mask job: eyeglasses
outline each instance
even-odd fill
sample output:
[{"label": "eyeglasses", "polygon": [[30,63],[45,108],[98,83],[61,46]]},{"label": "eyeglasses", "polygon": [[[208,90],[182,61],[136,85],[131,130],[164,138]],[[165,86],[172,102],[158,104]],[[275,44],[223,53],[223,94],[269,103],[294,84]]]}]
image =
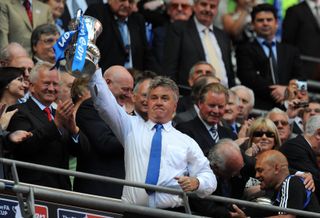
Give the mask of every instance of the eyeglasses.
[{"label": "eyeglasses", "polygon": [[277,126],[280,124],[283,126],[287,126],[288,124],[288,122],[283,120],[277,120],[272,122]]},{"label": "eyeglasses", "polygon": [[263,137],[261,136],[266,135],[266,137],[271,138],[275,137],[275,133],[269,131],[265,132],[261,131],[257,131],[252,133],[253,137]]},{"label": "eyeglasses", "polygon": [[180,7],[185,10],[186,9],[190,8],[190,5],[188,4],[175,3],[171,3],[173,4],[170,4],[170,7],[173,9],[178,9]]},{"label": "eyeglasses", "polygon": [[55,38],[48,38],[44,39],[40,39],[37,41],[41,41],[48,45],[50,44],[50,45],[56,42],[58,40]]},{"label": "eyeglasses", "polygon": [[29,68],[24,67],[20,67],[20,69],[24,71],[24,72],[27,71],[30,73],[32,69],[33,68],[27,67]]},{"label": "eyeglasses", "polygon": [[320,109],[318,108],[315,109],[307,108],[303,111],[306,113],[311,113],[312,112],[316,113],[320,113]]}]

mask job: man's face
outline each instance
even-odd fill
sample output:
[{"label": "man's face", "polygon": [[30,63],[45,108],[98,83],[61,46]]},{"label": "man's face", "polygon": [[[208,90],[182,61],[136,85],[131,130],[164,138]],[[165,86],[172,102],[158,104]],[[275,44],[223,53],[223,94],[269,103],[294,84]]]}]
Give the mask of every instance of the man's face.
[{"label": "man's face", "polygon": [[133,81],[132,77],[116,77],[112,80],[108,79],[107,81],[109,88],[116,99],[119,105],[123,106],[129,101],[131,101],[133,86]]},{"label": "man's face", "polygon": [[130,2],[134,1],[132,0],[109,0],[108,2],[112,10],[117,17],[123,20],[127,18],[130,15],[131,11]]},{"label": "man's face", "polygon": [[256,162],[255,168],[256,172],[256,178],[261,182],[260,185],[261,190],[272,189],[274,186],[275,182],[273,181],[275,177],[276,176],[274,171],[275,171],[274,167],[262,158],[263,159],[259,159],[259,157]]},{"label": "man's face", "polygon": [[60,86],[59,99],[63,102],[71,99],[71,88],[73,83],[75,79],[76,78],[67,73],[62,73],[61,76]]},{"label": "man's face", "polygon": [[219,0],[197,0],[194,5],[193,9],[196,17],[199,22],[205,26],[210,26],[213,22],[213,20],[217,13],[218,9]]},{"label": "man's face", "polygon": [[252,105],[250,103],[250,98],[249,94],[245,91],[240,89],[241,90],[237,90],[236,93],[238,96],[240,100],[239,108],[239,112],[238,117],[241,119],[247,119],[252,109]]},{"label": "man's face", "polygon": [[59,37],[59,33],[55,33],[57,34],[42,34],[39,39],[39,40],[35,46],[33,46],[34,53],[36,57],[40,58],[41,60],[46,61],[50,63],[55,63],[55,55],[54,51],[53,46],[58,39]]},{"label": "man's face", "polygon": [[303,118],[303,123],[306,124],[306,123],[310,117],[316,115],[320,115],[320,104],[315,102],[310,102],[308,107],[304,109]]},{"label": "man's face", "polygon": [[198,79],[202,76],[208,75],[212,75],[214,74],[214,70],[210,65],[206,64],[199,64],[194,67],[194,71],[193,75],[189,78],[189,84],[192,88],[193,85],[197,80]]},{"label": "man's face", "polygon": [[33,83],[30,84],[30,90],[33,96],[43,104],[47,106],[48,106],[57,99],[57,98],[59,91],[59,78],[58,71],[55,69],[51,70],[47,69],[41,69],[38,76],[37,80]]},{"label": "man's face", "polygon": [[291,133],[290,125],[289,124],[288,120],[286,116],[280,113],[271,113],[269,117],[269,119],[273,121],[277,128],[279,133],[280,137],[282,143],[286,141],[289,137]]},{"label": "man's face", "polygon": [[28,82],[29,81],[30,73],[32,69],[34,66],[34,64],[31,58],[27,57],[17,57],[11,61],[9,66],[13,67],[22,68],[24,69],[24,80]]},{"label": "man's face", "polygon": [[148,115],[150,120],[156,123],[166,123],[172,119],[177,107],[177,99],[175,99],[175,95],[173,91],[169,88],[160,86],[156,88],[151,90],[148,94]]},{"label": "man's face", "polygon": [[140,114],[147,114],[148,110],[148,105],[147,98],[148,90],[150,83],[151,80],[149,78],[148,80],[144,80],[140,85],[138,89],[134,95],[133,97],[134,105],[135,110]]},{"label": "man's face", "polygon": [[199,102],[200,115],[201,117],[207,124],[212,125],[218,124],[220,120],[223,116],[225,111],[226,103],[226,97],[224,93],[215,93],[211,91],[209,91],[206,95],[204,100],[203,102]]},{"label": "man's face", "polygon": [[237,96],[233,95],[230,95],[229,98],[228,102],[225,108],[225,112],[223,116],[224,119],[230,124],[234,123],[237,117],[238,117],[239,111],[239,105],[237,103]]},{"label": "man's face", "polygon": [[255,17],[255,18],[252,23],[253,23],[253,27],[258,36],[268,40],[272,40],[276,33],[278,26],[277,20],[275,18],[272,12],[262,11],[263,12],[258,12]]},{"label": "man's face", "polygon": [[175,21],[180,20],[185,21],[189,19],[192,14],[192,6],[190,5],[189,0],[171,0],[167,8],[167,12],[172,22]]}]

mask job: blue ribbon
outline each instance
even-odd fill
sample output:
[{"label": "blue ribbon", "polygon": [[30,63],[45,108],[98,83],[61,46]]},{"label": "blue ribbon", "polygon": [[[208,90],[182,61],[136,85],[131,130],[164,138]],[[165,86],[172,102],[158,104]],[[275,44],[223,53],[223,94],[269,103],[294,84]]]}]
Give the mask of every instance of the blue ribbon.
[{"label": "blue ribbon", "polygon": [[55,52],[55,59],[56,63],[57,63],[65,58],[64,56],[64,52],[67,47],[70,43],[73,36],[76,32],[77,31],[68,31],[61,35],[57,41],[54,45],[53,47]]},{"label": "blue ribbon", "polygon": [[82,71],[83,68],[85,63],[86,52],[88,43],[88,33],[86,25],[84,21],[83,16],[81,16],[80,19],[80,23],[78,31],[78,36],[75,53],[74,56],[72,67],[72,71]]}]

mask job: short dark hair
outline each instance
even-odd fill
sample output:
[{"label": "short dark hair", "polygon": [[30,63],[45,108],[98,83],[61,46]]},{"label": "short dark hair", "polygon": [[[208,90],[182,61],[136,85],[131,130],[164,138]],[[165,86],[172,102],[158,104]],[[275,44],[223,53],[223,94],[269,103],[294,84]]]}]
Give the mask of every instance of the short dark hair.
[{"label": "short dark hair", "polygon": [[275,16],[273,17],[277,20],[278,19],[277,15],[277,11],[275,7],[273,5],[266,3],[262,3],[264,4],[259,4],[254,7],[253,8],[252,12],[251,13],[252,22],[254,22],[255,18],[257,13],[262,12],[270,12]]},{"label": "short dark hair", "polygon": [[54,34],[59,34],[59,32],[57,28],[54,24],[43,24],[37,27],[32,31],[31,40],[31,48],[33,55],[35,52],[33,48],[38,42],[42,34],[47,34],[47,35],[51,34],[56,35]]}]

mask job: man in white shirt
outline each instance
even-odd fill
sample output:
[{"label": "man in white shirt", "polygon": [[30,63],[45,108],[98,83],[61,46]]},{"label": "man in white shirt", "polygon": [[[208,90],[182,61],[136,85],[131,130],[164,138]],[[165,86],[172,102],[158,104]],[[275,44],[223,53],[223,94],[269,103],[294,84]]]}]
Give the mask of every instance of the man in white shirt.
[{"label": "man in white shirt", "polygon": [[[162,142],[160,168],[156,186],[175,187],[187,192],[194,191],[201,197],[209,196],[216,188],[217,183],[215,176],[210,168],[208,160],[204,156],[199,146],[193,139],[178,131],[171,125],[171,121],[176,108],[178,97],[178,89],[175,83],[171,79],[160,77],[156,77],[150,85],[148,96],[148,115],[149,121],[145,121],[135,116],[128,115],[117,103],[101,74],[101,70],[99,68],[92,78],[89,84],[90,89],[95,106],[103,120],[108,123],[115,134],[125,149],[125,158],[126,180],[141,183],[145,183],[147,175],[149,158],[155,132],[154,128],[155,124],[162,125],[161,136]],[[182,206],[182,200],[179,196],[163,193],[153,192],[148,195],[145,189],[125,186],[123,191],[122,200],[128,203],[160,208],[173,208]]]}]

